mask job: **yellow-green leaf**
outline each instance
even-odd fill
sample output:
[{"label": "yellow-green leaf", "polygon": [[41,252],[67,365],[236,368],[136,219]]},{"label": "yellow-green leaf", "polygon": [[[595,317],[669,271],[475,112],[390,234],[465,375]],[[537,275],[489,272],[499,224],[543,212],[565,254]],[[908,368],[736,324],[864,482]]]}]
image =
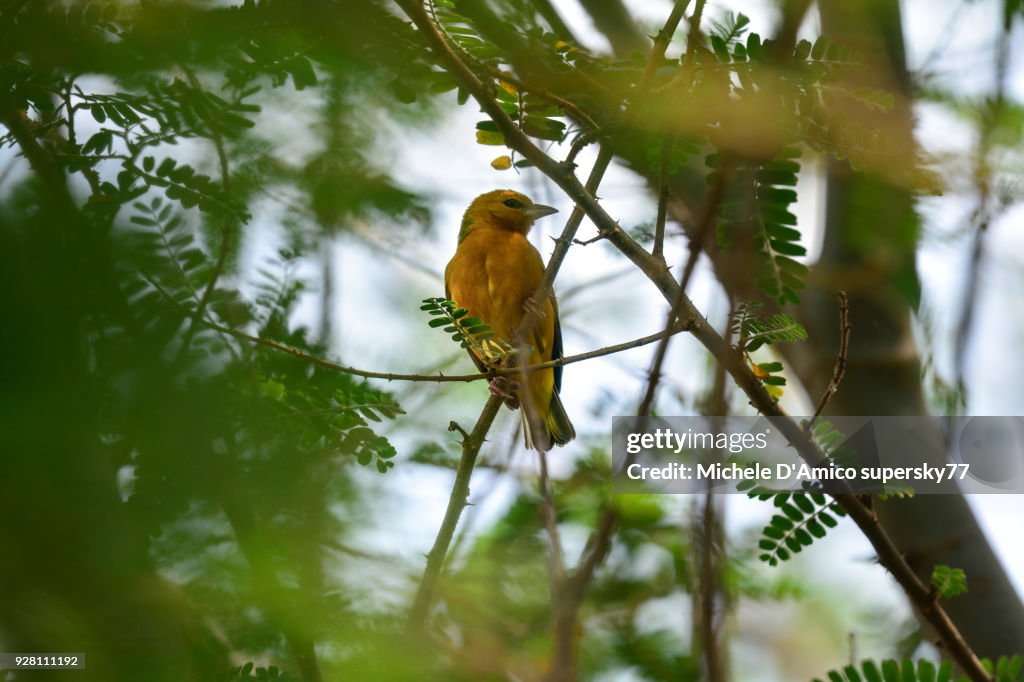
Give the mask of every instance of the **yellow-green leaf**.
[{"label": "yellow-green leaf", "polygon": [[484,130],[476,130],[476,139],[479,144],[494,146],[500,146],[505,144],[503,135],[499,132]]}]

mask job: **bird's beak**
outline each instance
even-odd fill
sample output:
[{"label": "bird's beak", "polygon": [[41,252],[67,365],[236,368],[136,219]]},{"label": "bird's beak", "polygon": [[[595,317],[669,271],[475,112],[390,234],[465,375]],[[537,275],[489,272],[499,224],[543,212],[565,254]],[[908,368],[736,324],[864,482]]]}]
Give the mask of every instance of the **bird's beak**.
[{"label": "bird's beak", "polygon": [[534,204],[525,208],[524,211],[529,217],[535,220],[558,212],[558,210],[550,206],[539,204]]}]

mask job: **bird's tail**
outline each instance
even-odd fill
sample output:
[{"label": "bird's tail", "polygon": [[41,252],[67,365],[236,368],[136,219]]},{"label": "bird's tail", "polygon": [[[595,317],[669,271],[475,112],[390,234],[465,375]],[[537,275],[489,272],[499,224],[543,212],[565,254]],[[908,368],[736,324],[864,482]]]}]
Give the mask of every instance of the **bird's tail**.
[{"label": "bird's tail", "polygon": [[[557,389],[552,391],[552,395],[547,415],[537,429],[531,428],[531,420],[527,414],[527,408],[524,404],[521,410],[526,446],[532,449],[542,449],[547,450],[554,445],[564,445],[575,438],[576,432],[562,404]],[[543,433],[537,434],[533,432],[538,429]]]}]

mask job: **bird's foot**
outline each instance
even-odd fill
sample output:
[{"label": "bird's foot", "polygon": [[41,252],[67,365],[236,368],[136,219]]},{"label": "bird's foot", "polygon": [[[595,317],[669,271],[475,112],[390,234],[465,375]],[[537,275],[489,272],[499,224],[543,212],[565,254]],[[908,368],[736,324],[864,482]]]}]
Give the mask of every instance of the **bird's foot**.
[{"label": "bird's foot", "polygon": [[490,380],[489,385],[491,394],[502,398],[507,406],[511,409],[517,409],[520,403],[517,394],[520,389],[519,383],[504,376],[499,376]]},{"label": "bird's foot", "polygon": [[543,320],[546,316],[546,310],[536,302],[533,296],[529,296],[523,303],[523,308],[526,314],[536,315],[539,320]]}]

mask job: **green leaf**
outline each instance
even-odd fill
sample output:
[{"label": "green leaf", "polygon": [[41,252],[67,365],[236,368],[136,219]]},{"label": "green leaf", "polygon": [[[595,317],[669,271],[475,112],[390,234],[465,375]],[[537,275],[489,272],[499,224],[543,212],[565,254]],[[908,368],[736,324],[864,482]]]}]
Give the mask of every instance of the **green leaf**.
[{"label": "green leaf", "polygon": [[476,134],[476,140],[478,144],[490,146],[505,146],[505,141],[503,133],[484,130],[478,130]]},{"label": "green leaf", "polygon": [[801,256],[806,255],[806,249],[800,245],[780,239],[771,239],[770,242],[772,248],[775,252],[789,256]]},{"label": "green leaf", "polygon": [[[514,351],[509,343],[497,336],[492,327],[478,317],[470,315],[468,310],[458,306],[454,301],[432,298],[422,301],[421,309],[432,317],[426,322],[430,328],[442,328],[460,347],[470,349],[478,357],[485,357],[496,363]],[[483,347],[487,341],[487,348]]]},{"label": "green leaf", "polygon": [[286,390],[284,384],[268,378],[261,386],[263,393],[268,397],[275,400],[279,400],[283,398]]},{"label": "green leaf", "polygon": [[807,530],[815,537],[819,539],[824,538],[827,532],[826,530],[817,519],[811,519],[806,526]]},{"label": "green leaf", "polygon": [[835,502],[829,502],[827,497],[819,493],[811,493],[765,492],[761,489],[755,487],[747,492],[749,498],[763,500],[771,500],[773,505],[783,513],[774,515],[762,531],[762,536],[758,543],[758,548],[764,552],[758,556],[761,560],[773,566],[788,559],[791,553],[798,553],[826,535],[827,529],[836,526],[836,520],[825,510]]},{"label": "green leaf", "polygon": [[804,517],[803,513],[793,505],[789,503],[781,504],[781,510],[787,517],[796,522],[801,521]]},{"label": "green leaf", "polygon": [[310,61],[304,57],[296,57],[286,63],[284,68],[292,77],[294,85],[297,90],[302,90],[309,86],[317,85],[317,78]]},{"label": "green leaf", "polygon": [[940,564],[934,567],[931,577],[931,583],[940,596],[948,598],[957,596],[968,591],[966,576],[963,570]]},{"label": "green leaf", "polygon": [[822,35],[815,42],[810,53],[811,58],[815,60],[819,60],[823,58],[825,54],[830,41]]},{"label": "green leaf", "polygon": [[863,662],[861,666],[866,682],[882,682],[882,676],[877,666],[873,661],[869,660]]},{"label": "green leaf", "polygon": [[792,497],[793,502],[800,510],[806,514],[812,514],[815,510],[815,505],[808,495],[798,494]]},{"label": "green leaf", "polygon": [[748,35],[746,46],[747,55],[752,59],[759,59],[761,55],[761,41],[760,36],[756,33],[752,33]]}]

